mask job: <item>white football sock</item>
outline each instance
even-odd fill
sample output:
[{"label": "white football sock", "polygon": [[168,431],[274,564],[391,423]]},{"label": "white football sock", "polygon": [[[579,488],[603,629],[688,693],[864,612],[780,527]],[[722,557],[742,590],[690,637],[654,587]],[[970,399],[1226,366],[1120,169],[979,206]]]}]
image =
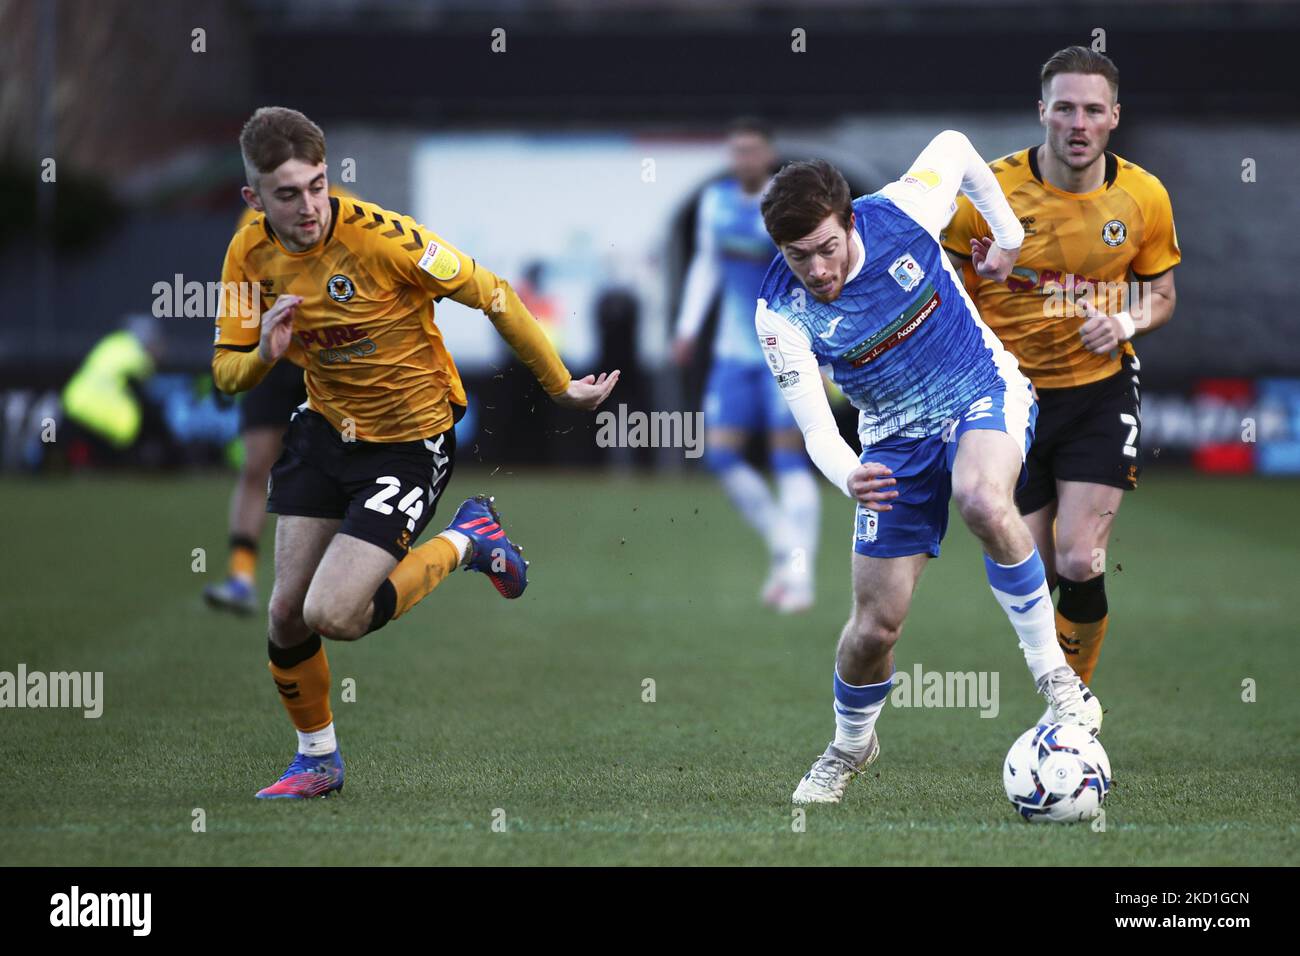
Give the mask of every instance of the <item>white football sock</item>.
[{"label": "white football sock", "polygon": [[817,484],[809,470],[798,468],[777,471],[777,484],[781,513],[781,539],[778,546],[784,555],[789,569],[801,581],[812,582],[819,536],[820,500]]},{"label": "white football sock", "polygon": [[338,749],[333,721],[319,731],[307,732],[297,731],[299,752],[311,756],[323,756],[331,754]]},{"label": "white football sock", "polygon": [[1068,665],[1057,641],[1054,610],[1044,568],[1036,547],[1027,558],[1013,565],[1000,565],[985,554],[986,573],[993,593],[1014,628],[1027,664],[1036,682],[1052,670]]},{"label": "white football sock", "polygon": [[436,537],[442,537],[451,543],[456,549],[458,554],[459,562],[463,564],[469,547],[469,540],[467,536],[461,532],[448,528],[439,533]]},{"label": "white football sock", "polygon": [[892,685],[893,675],[881,683],[865,685],[851,685],[842,681],[836,668],[834,679],[834,706],[836,730],[833,746],[858,761],[865,757],[875,723],[886,702]]},{"label": "white football sock", "polygon": [[781,518],[775,500],[762,476],[751,466],[744,462],[733,465],[718,475],[725,491],[733,504],[743,517],[763,537],[770,551],[774,549],[774,538]]}]

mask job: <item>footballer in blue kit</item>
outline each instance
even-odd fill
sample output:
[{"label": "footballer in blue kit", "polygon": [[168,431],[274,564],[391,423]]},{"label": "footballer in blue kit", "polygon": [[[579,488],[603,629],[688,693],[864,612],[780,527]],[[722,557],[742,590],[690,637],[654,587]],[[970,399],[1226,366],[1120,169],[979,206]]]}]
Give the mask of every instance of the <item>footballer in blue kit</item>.
[{"label": "footballer in blue kit", "polygon": [[[936,239],[953,214],[958,190],[968,196],[995,234],[982,239],[972,261],[979,275],[1001,281],[1009,274],[1025,234],[991,171],[963,134],[949,130],[935,137],[903,177],[873,194],[853,200],[843,176],[824,160],[792,163],[777,173],[761,201],[765,227],[781,253],[763,280],[755,316],[758,343],[819,470],[857,505],[853,537],[853,611],[839,638],[833,684],[836,737],[799,783],[794,803],[838,803],[849,780],[878,757],[875,723],[892,687],[893,651],[925,563],[939,554],[951,501],[984,548],[987,579],[1019,639],[1029,670],[1060,720],[1100,730],[1101,705],[1070,669],[1057,642],[1053,609],[1043,563],[1012,498],[1033,436],[1037,405],[1029,382],[978,313]],[[859,411],[860,457],[839,434],[820,379],[823,369]]]},{"label": "footballer in blue kit", "polygon": [[[718,323],[704,398],[706,464],[718,477],[736,509],[765,540],[770,568],[760,596],[766,604],[787,613],[805,610],[814,602],[813,570],[820,517],[819,496],[797,424],[766,367],[764,355],[754,337],[754,302],[764,277],[777,252],[765,228],[760,207],[761,194],[776,164],[767,129],[754,120],[737,120],[729,130],[730,175],[707,186],[699,199],[694,254],[688,271],[678,318],[674,354],[677,363],[687,365],[694,353],[699,332],[715,299],[720,298]],[[777,493],[743,457],[744,445],[752,433],[765,433]]]}]

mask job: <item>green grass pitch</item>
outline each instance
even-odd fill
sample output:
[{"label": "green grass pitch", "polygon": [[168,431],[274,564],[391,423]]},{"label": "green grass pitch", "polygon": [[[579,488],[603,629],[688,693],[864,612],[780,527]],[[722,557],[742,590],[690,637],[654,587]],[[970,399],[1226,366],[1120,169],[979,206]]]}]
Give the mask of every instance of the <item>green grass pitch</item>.
[{"label": "green grass pitch", "polygon": [[[92,721],[71,710],[0,710],[0,860],[10,864],[1188,864],[1300,864],[1297,818],[1300,706],[1296,675],[1296,483],[1152,476],[1124,502],[1110,554],[1112,627],[1094,686],[1108,710],[1103,736],[1115,773],[1104,829],[1022,825],[1003,797],[999,766],[1008,746],[1041,712],[1011,630],[987,589],[976,543],[954,519],[942,558],[927,569],[897,652],[898,670],[998,671],[1001,712],[987,720],[974,709],[886,709],[879,724],[883,755],[868,775],[851,783],[842,806],[809,809],[802,833],[794,825],[789,794],[832,733],[830,689],[833,646],[848,609],[851,504],[826,491],[816,609],[785,619],[757,606],[764,562],[756,541],[707,476],[666,479],[459,470],[440,518],[464,495],[491,491],[533,563],[530,589],[519,602],[506,602],[479,576],[458,573],[406,618],[352,645],[329,644],[336,720],[349,776],[342,796],[304,803],[254,801],[252,792],[276,779],[293,753],[293,736],[266,669],[264,620],[214,615],[200,603],[200,587],[223,572],[227,478],[0,481],[4,504],[0,669],[104,671],[104,716]],[[191,571],[193,548],[206,548],[208,574]],[[343,679],[355,681],[355,702],[339,700]],[[1244,679],[1256,681],[1256,702],[1242,701]],[[645,679],[654,680],[655,702],[642,701]],[[194,810],[204,813],[206,832],[193,832]]]}]

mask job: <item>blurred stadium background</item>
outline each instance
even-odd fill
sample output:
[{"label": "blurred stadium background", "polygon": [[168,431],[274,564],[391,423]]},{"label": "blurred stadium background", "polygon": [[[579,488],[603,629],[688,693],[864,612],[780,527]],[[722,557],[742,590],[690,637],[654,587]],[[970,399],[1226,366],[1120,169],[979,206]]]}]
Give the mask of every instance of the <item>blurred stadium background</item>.
[{"label": "blurred stadium background", "polygon": [[[722,127],[737,114],[758,114],[774,123],[781,156],[826,155],[867,192],[894,177],[937,128],[957,126],[990,158],[1036,141],[1035,72],[1047,53],[1100,31],[1122,71],[1122,120],[1111,148],[1160,175],[1172,197],[1184,253],[1174,325],[1142,342],[1146,465],[1274,474],[1300,472],[1300,320],[1294,307],[1292,216],[1300,195],[1291,167],[1300,149],[1300,106],[1290,62],[1300,30],[1300,8],[1279,2],[1091,4],[987,3],[711,2],[412,2],[384,0],[202,2],[170,5],[62,0],[0,4],[3,57],[0,278],[5,291],[0,339],[0,468],[11,472],[61,467],[66,459],[41,443],[41,421],[59,414],[58,391],[94,343],[129,314],[152,310],[157,283],[214,281],[241,204],[237,130],[256,104],[300,107],[327,130],[332,177],[363,197],[412,214],[522,286],[573,368],[624,367],[619,399],[636,408],[695,408],[706,355],[683,383],[666,363],[670,324],[690,250],[694,195],[724,168]],[[514,413],[527,384],[511,367],[489,324],[446,302],[438,318],[475,403],[463,430],[473,432],[484,461],[590,462],[621,451],[598,449],[585,427],[542,408],[534,420]],[[166,457],[211,463],[234,434],[234,415],[198,384],[210,357],[207,316],[165,319],[166,358],[150,390],[177,445]],[[810,55],[789,53],[790,30],[807,30]],[[667,450],[640,462],[678,468],[682,456]],[[1240,441],[1246,417],[1255,418],[1258,442]],[[41,181],[46,158],[56,160],[56,181]],[[497,28],[505,30],[505,53],[490,49]],[[654,182],[642,181],[646,159],[654,161]],[[1242,181],[1245,161],[1254,161],[1254,182]]]},{"label": "blurred stadium background", "polygon": [[[0,667],[105,669],[109,704],[92,731],[78,714],[8,713],[1,741],[0,856],[15,863],[860,862],[869,837],[876,862],[1296,863],[1295,522],[1300,452],[1300,318],[1295,307],[1300,8],[1290,3],[810,2],[573,0],[542,2],[0,0],[0,491],[4,498]],[[757,606],[763,564],[716,483],[679,449],[600,449],[593,419],[552,408],[480,315],[443,301],[437,318],[471,394],[452,497],[494,491],[534,562],[534,582],[523,601],[485,605],[480,588],[455,580],[381,639],[338,651],[336,673],[360,680],[360,702],[340,714],[350,793],[309,823],[248,798],[282,766],[288,730],[265,677],[264,622],[213,615],[198,594],[222,569],[237,414],[210,386],[212,313],[160,319],[166,356],[141,393],[155,411],[135,469],[122,476],[87,471],[62,425],[61,389],[96,342],[185,283],[215,282],[241,205],[238,130],[256,105],[297,106],[326,130],[332,179],[363,197],[412,214],[519,287],[576,373],[622,367],[612,402],[643,410],[697,409],[708,355],[682,376],[669,361],[671,325],[691,249],[694,196],[725,169],[724,125],[738,114],[767,118],[782,158],[829,157],[866,193],[895,177],[939,128],[960,128],[989,159],[1037,142],[1037,69],[1053,50],[1097,39],[1121,67],[1122,121],[1110,147],[1160,176],[1171,195],[1183,253],[1173,324],[1140,342],[1146,475],[1116,527],[1111,598],[1117,624],[1098,675],[1119,786],[1110,805],[1124,841],[1019,828],[998,787],[1001,754],[1039,710],[979,571],[978,547],[957,522],[918,599],[897,664],[1004,670],[1007,701],[995,729],[966,710],[891,716],[880,775],[793,845],[787,795],[829,731],[829,656],[847,604],[848,504],[826,487],[818,607],[793,623]],[[506,806],[519,840],[492,842],[486,808]],[[206,807],[222,839],[192,840],[189,808]],[[1267,687],[1255,709],[1238,700],[1245,676]],[[660,704],[640,704],[645,676],[659,679]],[[207,576],[191,573],[194,548],[207,548]],[[808,54],[789,52],[793,29],[806,30]]]}]

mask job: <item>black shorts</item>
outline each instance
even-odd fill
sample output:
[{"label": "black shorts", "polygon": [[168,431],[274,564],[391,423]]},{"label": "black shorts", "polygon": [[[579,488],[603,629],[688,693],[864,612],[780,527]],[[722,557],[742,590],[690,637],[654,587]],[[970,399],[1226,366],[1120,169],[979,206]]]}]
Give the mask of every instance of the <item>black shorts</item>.
[{"label": "black shorts", "polygon": [[1015,495],[1021,514],[1031,514],[1057,499],[1057,480],[1087,482],[1129,490],[1135,488],[1141,472],[1139,366],[1137,358],[1125,355],[1122,371],[1106,379],[1080,386],[1038,390],[1039,406],[1035,436],[1026,460],[1028,479]]},{"label": "black shorts", "polygon": [[273,514],[342,519],[340,532],[377,545],[401,561],[431,519],[452,472],[456,451],[454,427],[425,440],[385,443],[346,441],[320,413],[304,409],[293,416],[284,440],[284,450],[273,467],[268,486],[267,511]]},{"label": "black shorts", "polygon": [[307,400],[302,369],[288,360],[281,360],[274,365],[261,382],[242,395],[239,404],[239,429],[240,433],[256,428],[287,426],[295,410]]}]

